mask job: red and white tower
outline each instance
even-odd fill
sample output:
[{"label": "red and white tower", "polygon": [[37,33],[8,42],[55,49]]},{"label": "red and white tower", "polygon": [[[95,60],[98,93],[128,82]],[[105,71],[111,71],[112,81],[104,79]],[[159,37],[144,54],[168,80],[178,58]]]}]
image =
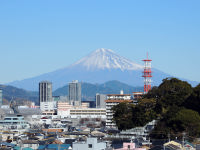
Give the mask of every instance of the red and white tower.
[{"label": "red and white tower", "polygon": [[147,55],[147,59],[142,60],[144,61],[144,67],[143,76],[141,77],[144,77],[144,93],[148,93],[148,92],[151,88],[151,80],[152,76],[151,72],[152,74],[151,67],[151,61],[153,60],[148,59],[148,52]]}]

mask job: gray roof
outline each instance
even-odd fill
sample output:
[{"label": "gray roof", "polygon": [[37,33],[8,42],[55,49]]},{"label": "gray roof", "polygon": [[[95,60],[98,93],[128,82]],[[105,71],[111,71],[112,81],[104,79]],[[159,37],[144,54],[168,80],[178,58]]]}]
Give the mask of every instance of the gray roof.
[{"label": "gray roof", "polygon": [[4,115],[5,114],[14,114],[14,113],[13,109],[9,108],[0,108],[0,114]]},{"label": "gray roof", "polygon": [[23,115],[38,115],[42,114],[41,110],[38,108],[18,108],[19,113]]}]

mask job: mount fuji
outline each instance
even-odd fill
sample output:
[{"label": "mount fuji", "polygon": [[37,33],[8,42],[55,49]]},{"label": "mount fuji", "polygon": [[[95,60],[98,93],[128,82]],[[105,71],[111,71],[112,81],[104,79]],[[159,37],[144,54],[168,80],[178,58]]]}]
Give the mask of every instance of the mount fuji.
[{"label": "mount fuji", "polygon": [[[27,90],[38,91],[38,85],[40,81],[45,80],[51,81],[53,84],[53,89],[56,89],[65,85],[73,80],[79,80],[80,82],[99,83],[103,83],[112,80],[117,80],[124,83],[134,86],[143,86],[143,80],[142,76],[143,66],[125,58],[108,49],[100,48],[102,49],[98,49],[87,56],[83,58],[71,65],[67,67],[48,73],[40,75],[35,77],[9,83],[10,85],[25,89]],[[170,76],[170,75],[156,69],[152,67],[153,76],[152,81],[153,79],[153,85],[159,85],[163,79]]]}]

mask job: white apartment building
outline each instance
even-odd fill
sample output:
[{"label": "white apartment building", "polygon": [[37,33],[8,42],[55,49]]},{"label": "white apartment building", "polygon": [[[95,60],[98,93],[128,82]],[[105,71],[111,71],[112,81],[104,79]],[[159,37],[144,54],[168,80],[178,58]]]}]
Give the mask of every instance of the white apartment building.
[{"label": "white apartment building", "polygon": [[132,100],[131,99],[131,94],[123,94],[123,91],[119,92],[122,94],[108,94],[107,96],[107,100],[105,100],[106,104],[106,127],[116,127],[116,124],[113,122],[112,121],[113,116],[112,107],[122,102],[126,102],[124,101],[131,103],[134,101]]},{"label": "white apartment building", "polygon": [[68,103],[70,102],[57,102],[57,115],[61,117],[62,118],[68,117],[69,118],[89,118],[87,117],[92,118],[106,118],[106,109],[104,108],[89,108],[89,103],[82,103],[82,105],[80,106],[73,106],[75,105]]},{"label": "white apartment building", "polygon": [[101,118],[105,119],[106,117],[106,109],[104,108],[73,108],[75,109],[70,109],[70,117],[73,118]]}]

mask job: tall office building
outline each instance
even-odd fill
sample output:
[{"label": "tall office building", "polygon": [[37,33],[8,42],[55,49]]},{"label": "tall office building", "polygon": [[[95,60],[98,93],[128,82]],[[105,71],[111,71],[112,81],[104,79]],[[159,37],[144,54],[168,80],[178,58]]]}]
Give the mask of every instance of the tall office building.
[{"label": "tall office building", "polygon": [[0,106],[4,105],[3,104],[3,91],[4,90],[0,89]]},{"label": "tall office building", "polygon": [[43,111],[49,111],[54,110],[53,104],[52,91],[52,83],[48,81],[43,81],[39,83],[39,95],[40,109]]},{"label": "tall office building", "polygon": [[96,108],[106,108],[106,103],[105,102],[106,98],[107,98],[105,94],[102,94],[96,93]]},{"label": "tall office building", "polygon": [[69,97],[69,101],[75,105],[81,105],[81,83],[78,82],[78,80],[75,80],[70,83],[69,84],[69,92],[68,90]]}]

